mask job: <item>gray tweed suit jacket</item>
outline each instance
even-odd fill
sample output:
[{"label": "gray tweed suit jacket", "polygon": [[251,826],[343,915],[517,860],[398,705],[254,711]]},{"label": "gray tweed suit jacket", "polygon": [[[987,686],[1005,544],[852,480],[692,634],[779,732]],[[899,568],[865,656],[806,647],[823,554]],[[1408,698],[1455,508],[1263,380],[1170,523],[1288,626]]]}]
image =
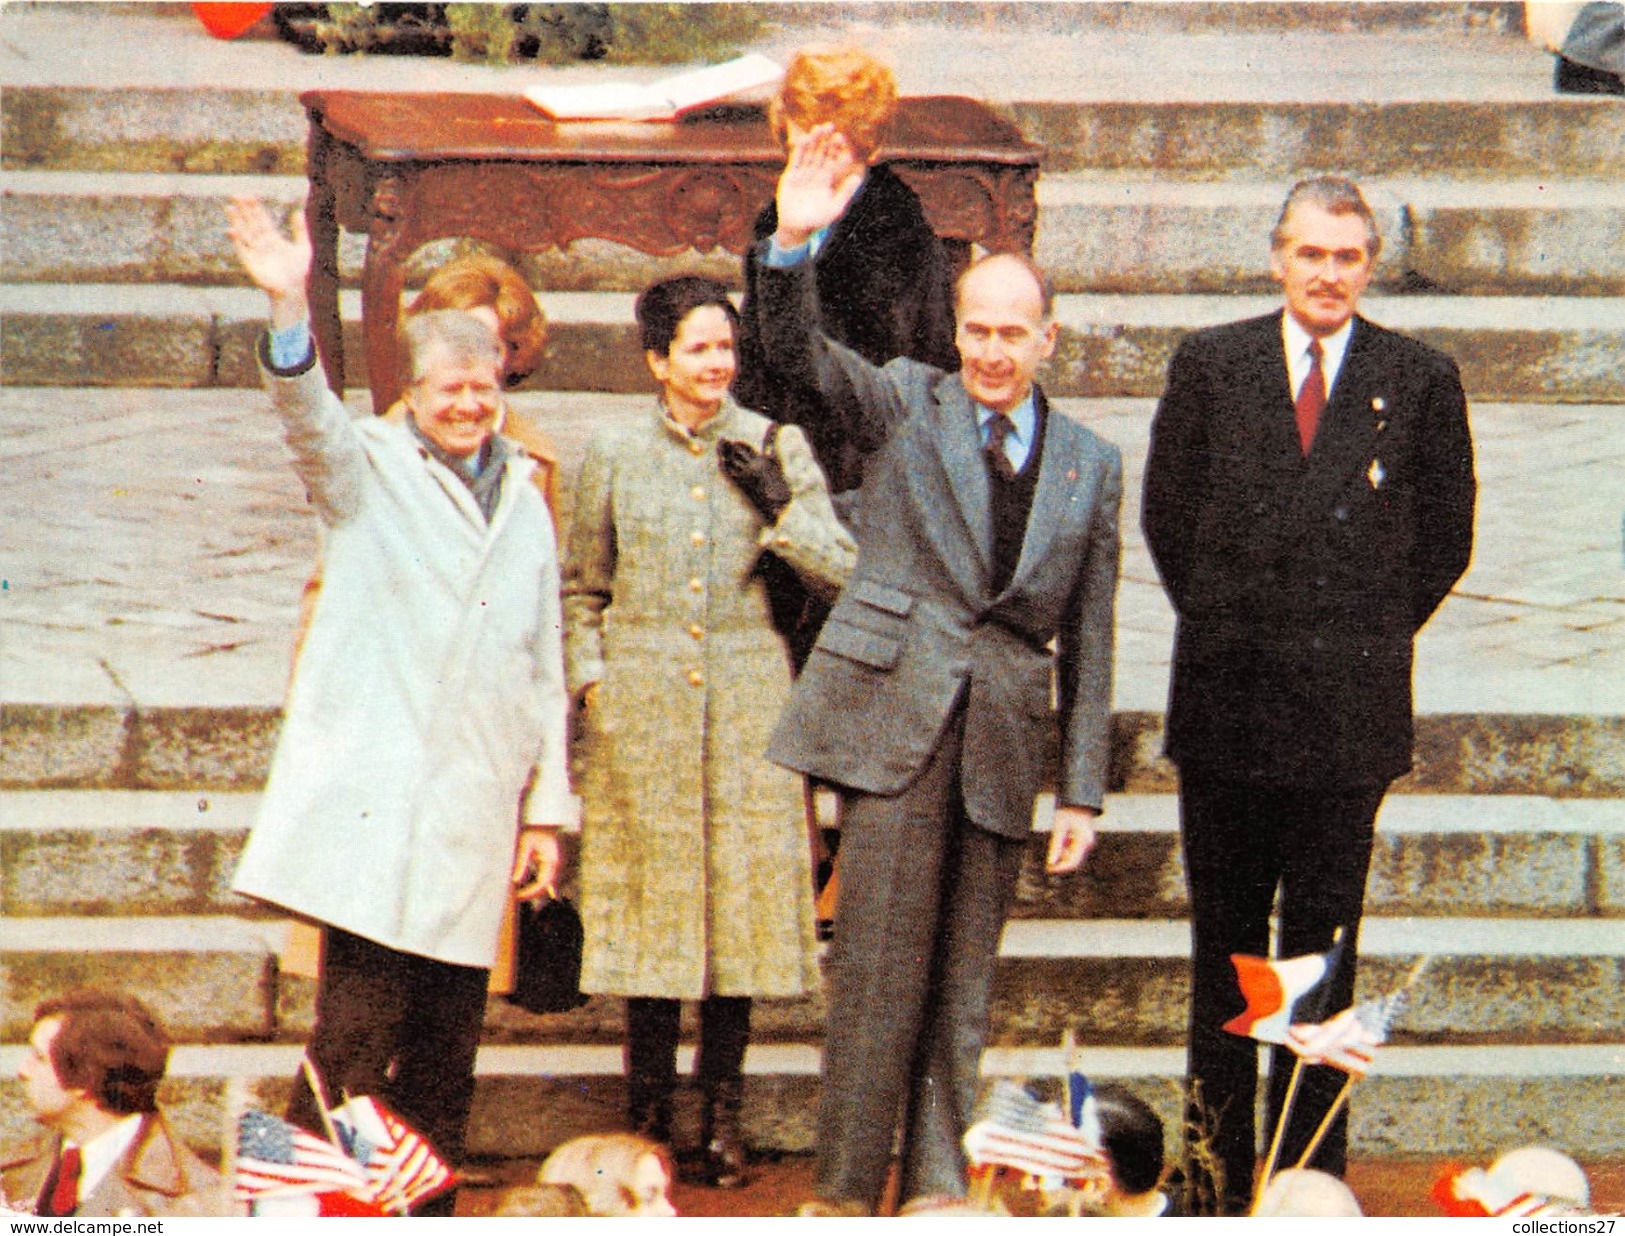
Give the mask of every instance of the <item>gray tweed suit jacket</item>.
[{"label": "gray tweed suit jacket", "polygon": [[967,708],[961,786],[968,815],[981,828],[1016,839],[1030,832],[1033,804],[1048,771],[1054,716],[1059,715],[1058,802],[1099,808],[1106,788],[1122,465],[1118,449],[1062,415],[1049,416],[1034,501],[1019,561],[1008,587],[994,595],[989,582],[992,542],[989,488],[972,402],[959,377],[903,357],[879,368],[821,334],[811,264],[783,269],[761,267],[759,290],[764,349],[775,371],[812,389],[867,459],[855,515],[859,554],[854,573],[826,623],[771,740],[770,759],[848,788],[885,795],[903,790],[927,762],[956,706]]}]

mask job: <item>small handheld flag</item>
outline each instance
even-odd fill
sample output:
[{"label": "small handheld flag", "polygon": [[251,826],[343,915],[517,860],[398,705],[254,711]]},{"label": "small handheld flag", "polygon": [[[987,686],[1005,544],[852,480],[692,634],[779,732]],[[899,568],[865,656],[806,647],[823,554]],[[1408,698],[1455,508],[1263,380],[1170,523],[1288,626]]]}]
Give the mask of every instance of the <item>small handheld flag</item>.
[{"label": "small handheld flag", "polygon": [[234,1187],[237,1200],[254,1204],[265,1199],[338,1193],[370,1201],[372,1188],[365,1171],[339,1148],[283,1120],[256,1109],[244,1110],[238,1124],[238,1141]]},{"label": "small handheld flag", "polygon": [[1232,960],[1246,1008],[1221,1026],[1227,1032],[1273,1044],[1285,1044],[1291,1024],[1320,1022],[1324,1015],[1323,1006],[1329,993],[1329,978],[1335,973],[1342,954],[1344,936],[1340,929],[1335,943],[1326,953],[1308,954],[1280,960],[1233,953]]},{"label": "small handheld flag", "polygon": [[1437,1178],[1431,1191],[1432,1198],[1451,1217],[1530,1217],[1576,1213],[1572,1205],[1537,1194],[1517,1191],[1481,1168],[1464,1169],[1451,1164]]},{"label": "small handheld flag", "polygon": [[347,1152],[363,1167],[378,1204],[395,1213],[404,1213],[422,1201],[442,1193],[457,1182],[452,1172],[434,1151],[429,1142],[377,1100],[369,1096],[351,1098],[331,1113],[333,1123]]},{"label": "small handheld flag", "polygon": [[1045,1103],[1033,1097],[1024,1086],[1005,1078],[994,1083],[963,1140],[972,1167],[1001,1166],[1039,1177],[1083,1178],[1099,1174],[1105,1165],[1097,1137],[1091,1138],[1068,1120],[1056,1103]]}]

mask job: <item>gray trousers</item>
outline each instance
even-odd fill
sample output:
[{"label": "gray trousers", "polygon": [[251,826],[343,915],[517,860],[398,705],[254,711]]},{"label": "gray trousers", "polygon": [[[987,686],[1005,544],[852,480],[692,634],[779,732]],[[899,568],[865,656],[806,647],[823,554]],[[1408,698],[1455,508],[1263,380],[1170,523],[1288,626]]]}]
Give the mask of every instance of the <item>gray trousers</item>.
[{"label": "gray trousers", "polygon": [[965,710],[958,709],[920,778],[900,794],[888,797],[850,791],[843,792],[842,836],[818,1136],[817,1193],[823,1200],[859,1202],[873,1212],[882,1199],[897,1129],[902,1126],[900,1201],[931,1195],[964,1196],[966,1185],[962,1138],[976,1101],[996,952],[1026,844],[982,830],[967,818],[959,785]]}]

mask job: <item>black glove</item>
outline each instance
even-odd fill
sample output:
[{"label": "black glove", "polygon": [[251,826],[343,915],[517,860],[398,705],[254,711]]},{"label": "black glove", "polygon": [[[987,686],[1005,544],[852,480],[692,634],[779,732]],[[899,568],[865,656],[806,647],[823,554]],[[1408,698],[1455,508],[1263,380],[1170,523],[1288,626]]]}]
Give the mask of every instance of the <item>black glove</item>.
[{"label": "black glove", "polygon": [[723,472],[762,515],[769,524],[776,523],[793,496],[777,456],[762,453],[746,442],[724,438],[717,446],[719,462]]}]

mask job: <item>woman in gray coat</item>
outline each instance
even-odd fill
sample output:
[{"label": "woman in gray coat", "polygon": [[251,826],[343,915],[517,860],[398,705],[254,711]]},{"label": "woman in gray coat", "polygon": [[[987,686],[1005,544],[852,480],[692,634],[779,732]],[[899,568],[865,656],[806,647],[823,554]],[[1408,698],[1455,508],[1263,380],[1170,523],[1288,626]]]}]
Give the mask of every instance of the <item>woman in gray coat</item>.
[{"label": "woman in gray coat", "polygon": [[698,1075],[703,1097],[701,1179],[726,1187],[746,1180],[738,1120],[752,997],[800,997],[818,988],[809,844],[799,778],[764,759],[767,738],[789,691],[790,676],[784,643],[773,625],[760,560],[771,551],[813,586],[834,590],[853,566],[856,546],[833,515],[826,484],[802,433],[739,407],[729,398],[738,315],[720,283],[682,276],[652,285],[639,298],[636,311],[646,359],[662,393],[649,415],[601,433],[589,448],[577,483],[563,579],[567,681],[580,706],[578,786],[584,803],[581,873],[585,947],[582,990],[627,997],[629,1118],[636,1131],[669,1142],[680,999],[701,1000]]}]

